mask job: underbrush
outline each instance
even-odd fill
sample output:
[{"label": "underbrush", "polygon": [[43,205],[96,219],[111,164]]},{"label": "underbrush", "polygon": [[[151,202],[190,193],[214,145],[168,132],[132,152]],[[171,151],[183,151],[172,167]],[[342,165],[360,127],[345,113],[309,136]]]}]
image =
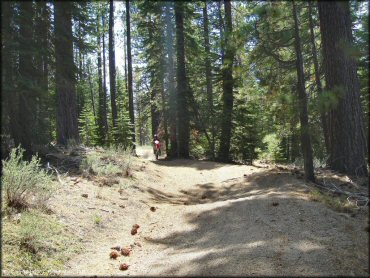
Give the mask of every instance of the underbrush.
[{"label": "underbrush", "polygon": [[355,211],[357,207],[353,204],[348,202],[345,197],[337,196],[333,196],[329,195],[326,193],[321,192],[318,190],[312,190],[310,193],[310,197],[309,197],[311,201],[319,202],[323,203],[336,211],[340,212],[351,213]]},{"label": "underbrush", "polygon": [[3,254],[2,275],[57,275],[58,271],[62,269],[66,261],[74,254],[78,252],[80,248],[78,243],[72,233],[68,231],[67,227],[61,224],[51,215],[45,214],[38,210],[30,210],[14,216],[7,216],[3,218],[3,225],[2,248]]},{"label": "underbrush", "polygon": [[2,252],[3,256],[2,267],[2,274],[19,276],[30,275],[52,275],[62,268],[69,255],[75,253],[78,245],[74,244],[74,237],[67,229],[55,219],[55,215],[50,214],[50,210],[47,206],[47,201],[57,189],[57,184],[53,180],[52,175],[42,168],[38,156],[33,156],[30,161],[23,160],[23,155],[24,151],[20,146],[11,150],[8,159],[2,161],[3,173],[1,180],[3,192],[2,197]]},{"label": "underbrush", "polygon": [[23,158],[24,151],[20,146],[11,150],[9,158],[2,161],[3,170],[3,174],[1,178],[2,190],[3,190],[2,201],[2,209],[13,208],[20,210],[30,207],[43,207],[46,205],[46,201],[51,197],[56,188],[55,184],[52,180],[52,176],[44,169],[41,168],[40,158],[33,155],[31,161],[24,161]]},{"label": "underbrush", "polygon": [[126,149],[120,146],[110,147],[101,151],[96,149],[92,151],[87,153],[85,158],[82,160],[80,168],[85,176],[94,175],[101,177],[102,176],[130,176],[131,172],[132,156],[132,149]]}]

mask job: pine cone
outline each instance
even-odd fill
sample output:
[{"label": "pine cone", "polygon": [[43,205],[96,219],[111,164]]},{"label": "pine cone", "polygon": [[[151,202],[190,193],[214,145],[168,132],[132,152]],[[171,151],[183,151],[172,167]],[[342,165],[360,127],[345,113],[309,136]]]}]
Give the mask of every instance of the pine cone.
[{"label": "pine cone", "polygon": [[133,228],[131,231],[131,235],[135,235],[137,233],[137,229]]},{"label": "pine cone", "polygon": [[123,264],[120,264],[119,269],[122,270],[127,270],[128,268],[130,266],[125,263],[121,263]]},{"label": "pine cone", "polygon": [[130,249],[128,248],[122,248],[121,250],[121,254],[124,256],[129,256],[130,254]]},{"label": "pine cone", "polygon": [[119,253],[118,252],[114,250],[114,252],[113,250],[110,254],[110,258],[116,259],[119,255]]},{"label": "pine cone", "polygon": [[134,224],[133,227],[134,229],[138,229],[140,226],[138,224]]}]

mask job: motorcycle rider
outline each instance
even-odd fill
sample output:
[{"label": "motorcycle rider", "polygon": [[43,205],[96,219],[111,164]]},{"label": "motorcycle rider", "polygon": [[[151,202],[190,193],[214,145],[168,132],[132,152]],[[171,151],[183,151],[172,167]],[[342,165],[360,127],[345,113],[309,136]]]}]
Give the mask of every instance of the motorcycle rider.
[{"label": "motorcycle rider", "polygon": [[159,148],[159,155],[161,155],[160,141],[157,135],[158,134],[154,134],[153,142],[154,146],[154,155],[156,152],[157,145]]}]

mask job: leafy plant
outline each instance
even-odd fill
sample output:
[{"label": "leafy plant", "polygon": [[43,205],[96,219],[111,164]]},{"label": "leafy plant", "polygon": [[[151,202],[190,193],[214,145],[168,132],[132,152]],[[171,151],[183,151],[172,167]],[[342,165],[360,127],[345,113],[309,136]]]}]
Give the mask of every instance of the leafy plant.
[{"label": "leafy plant", "polygon": [[100,224],[102,221],[102,217],[100,215],[96,214],[94,216],[94,222],[96,225],[100,225]]},{"label": "leafy plant", "polygon": [[36,156],[32,156],[31,161],[23,161],[23,155],[25,150],[18,146],[17,148],[13,148],[8,159],[2,161],[3,167],[3,174],[1,179],[4,195],[3,193],[4,202],[7,206],[19,209],[28,207],[32,204],[38,206],[43,206],[45,203],[51,196],[54,191],[55,187],[50,174],[45,170],[41,168],[40,159]]},{"label": "leafy plant", "polygon": [[262,141],[266,146],[265,150],[263,150],[260,154],[260,159],[265,159],[273,161],[280,161],[282,158],[282,151],[280,145],[280,141],[276,134],[272,133],[265,136]]}]

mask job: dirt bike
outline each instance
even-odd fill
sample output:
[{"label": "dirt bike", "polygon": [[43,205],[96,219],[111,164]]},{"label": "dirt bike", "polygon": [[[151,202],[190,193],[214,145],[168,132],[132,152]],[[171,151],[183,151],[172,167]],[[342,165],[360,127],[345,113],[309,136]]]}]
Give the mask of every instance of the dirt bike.
[{"label": "dirt bike", "polygon": [[157,161],[159,156],[161,153],[160,144],[161,143],[157,140],[154,141],[155,145],[155,155]]}]

